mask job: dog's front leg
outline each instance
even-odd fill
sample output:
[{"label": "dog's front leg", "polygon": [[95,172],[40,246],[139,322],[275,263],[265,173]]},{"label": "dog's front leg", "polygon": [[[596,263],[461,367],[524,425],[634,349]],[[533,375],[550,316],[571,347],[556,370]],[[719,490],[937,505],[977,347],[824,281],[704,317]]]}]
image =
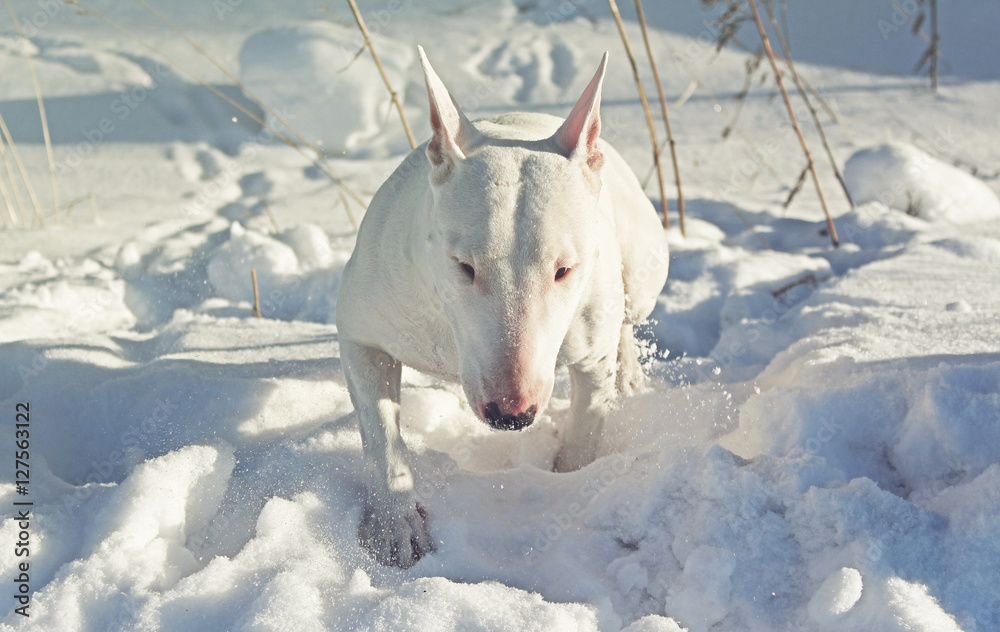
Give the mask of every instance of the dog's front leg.
[{"label": "dog's front leg", "polygon": [[416,503],[413,475],[406,461],[406,448],[400,436],[399,422],[401,363],[381,350],[349,342],[341,342],[341,356],[351,398],[359,417],[363,446],[370,474],[369,496],[358,531],[359,541],[382,564],[408,568],[433,549],[426,527],[426,512]]},{"label": "dog's front leg", "polygon": [[616,400],[616,384],[617,358],[616,354],[609,354],[592,363],[570,366],[571,392],[570,419],[563,438],[563,444],[555,460],[554,469],[558,472],[567,472],[576,470],[592,462],[596,457],[604,420]]}]

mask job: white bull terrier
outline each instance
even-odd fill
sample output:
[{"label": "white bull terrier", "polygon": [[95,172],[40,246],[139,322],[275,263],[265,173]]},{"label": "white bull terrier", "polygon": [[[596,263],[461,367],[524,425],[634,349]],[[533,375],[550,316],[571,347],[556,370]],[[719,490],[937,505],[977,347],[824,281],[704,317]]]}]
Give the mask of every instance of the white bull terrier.
[{"label": "white bull terrier", "polygon": [[411,153],[375,194],[360,229],[356,247],[342,275],[336,315],[343,366],[351,398],[359,417],[365,455],[371,467],[370,496],[359,529],[359,539],[379,563],[407,568],[433,549],[424,508],[417,503],[413,478],[399,430],[401,366],[405,364],[423,372],[461,383],[473,411],[495,430],[521,430],[543,412],[552,392],[556,365],[568,365],[572,388],[570,418],[553,469],[570,472],[595,459],[602,423],[621,391],[635,385],[642,377],[632,326],[648,317],[667,278],[667,244],[659,218],[627,164],[612,147],[600,139],[599,103],[608,55],[565,121],[548,115],[515,113],[470,123],[419,49],[429,97],[432,139]]}]

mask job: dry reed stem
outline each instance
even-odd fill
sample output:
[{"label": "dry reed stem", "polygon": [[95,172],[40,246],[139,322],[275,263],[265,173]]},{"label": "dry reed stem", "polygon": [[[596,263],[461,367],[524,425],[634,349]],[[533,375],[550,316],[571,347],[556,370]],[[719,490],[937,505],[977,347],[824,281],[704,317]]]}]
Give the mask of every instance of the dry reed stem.
[{"label": "dry reed stem", "polygon": [[656,136],[655,127],[634,55],[631,47],[615,0],[608,0],[609,6],[613,15],[631,66],[637,88],[646,118],[651,140],[661,200],[665,228],[669,228],[669,222],[668,203],[663,180],[658,141]]},{"label": "dry reed stem", "polygon": [[938,84],[938,64],[940,37],[938,29],[938,9],[937,0],[929,0],[929,6],[931,30],[931,42],[929,50],[930,60],[930,75],[932,92],[937,92]]},{"label": "dry reed stem", "polygon": [[[29,197],[32,203],[35,214],[41,224],[44,225],[44,221],[38,201],[37,197],[12,136],[2,115],[0,115],[0,133],[2,133],[10,149],[10,154],[17,168]],[[22,217],[25,224],[27,224],[27,217]],[[12,186],[16,187],[12,175]],[[19,199],[19,192],[17,196]]]},{"label": "dry reed stem", "polygon": [[[19,217],[17,214],[11,197],[2,174],[0,174],[0,195],[3,199],[7,213],[3,216],[4,220],[4,224],[13,228],[17,226],[19,222]],[[8,168],[9,173],[9,163],[6,158],[5,141],[0,136],[0,153],[3,157],[3,161]]]},{"label": "dry reed stem", "polygon": [[93,219],[97,221],[97,208],[94,193],[89,193],[89,194],[76,198],[67,203],[66,208],[66,213],[63,219],[65,221],[69,221],[73,212],[77,206],[85,201],[89,201],[92,212]]},{"label": "dry reed stem", "polygon": [[800,98],[805,104],[810,114],[835,176],[851,208],[855,206],[845,181],[837,164],[820,119],[805,90],[795,67],[787,41],[783,34],[770,4],[765,4],[769,19],[776,33],[784,55],[784,62],[788,67]]},{"label": "dry reed stem", "polygon": [[339,199],[343,205],[348,218],[354,229],[356,232],[358,230],[359,226],[351,210],[345,195],[342,190],[338,189]]},{"label": "dry reed stem", "polygon": [[355,0],[347,0],[357,23],[364,37],[366,45],[369,50],[376,65],[383,81],[398,112],[412,150],[417,146],[413,133],[407,120],[397,93],[393,88],[376,51],[365,23],[361,14],[356,4]]},{"label": "dry reed stem", "polygon": [[[306,139],[278,112],[272,108],[252,91],[237,77],[227,69],[195,41],[186,35],[183,31],[145,0],[138,0],[142,5],[169,28],[177,34],[195,50],[241,88],[245,94],[289,131],[301,144],[312,149],[316,156],[314,159],[302,154],[314,164],[318,161],[323,165],[315,165],[336,184],[340,187],[346,188],[349,194],[363,209],[367,206],[361,199],[332,169],[322,152]],[[187,74],[248,115],[254,120],[265,126],[287,143],[289,142],[270,126],[263,123],[260,119],[249,113],[227,97],[215,90],[210,86],[194,77],[188,70]],[[356,230],[357,226],[351,215],[351,222]]]},{"label": "dry reed stem", "polygon": [[[290,132],[316,153],[316,157],[309,156],[301,147],[258,116],[210,84],[200,78],[192,71],[181,65],[128,29],[118,24],[99,11],[75,0],[61,0],[65,3],[78,7],[83,12],[99,19],[139,43],[152,52],[160,56],[180,72],[234,107],[252,120],[270,131],[280,140],[299,153],[363,208],[368,207],[357,193],[336,173],[318,150],[309,143],[279,116],[275,116]],[[202,50],[200,52],[221,68],[207,53]],[[276,114],[264,104],[259,104],[268,112]],[[190,43],[190,39],[184,38]]]},{"label": "dry reed stem", "polygon": [[280,233],[281,231],[280,227],[277,221],[265,196],[261,195],[259,198],[260,203],[271,223],[273,228],[276,233]]},{"label": "dry reed stem", "polygon": [[937,0],[929,0],[929,6],[931,35],[926,34],[921,26],[922,14],[916,21],[898,0],[889,0],[899,13],[907,18],[912,27],[913,33],[920,35],[928,45],[917,64],[915,71],[919,71],[925,62],[930,61],[930,74],[932,91],[936,93],[938,82],[938,70],[940,37],[938,27]]},{"label": "dry reed stem", "polygon": [[807,160],[807,164],[813,180],[825,217],[833,246],[838,247],[839,241],[833,221],[828,208],[808,145],[796,118],[792,104],[779,69],[765,29],[756,5],[755,0],[749,0],[754,19],[781,92],[793,126]]},{"label": "dry reed stem", "polygon": [[[60,200],[55,163],[45,107],[39,80],[33,58],[27,55],[26,59],[34,90],[40,117],[50,176],[53,200],[52,205],[57,213],[60,206]],[[9,0],[4,0],[15,27],[18,37],[25,39],[20,21]]]},{"label": "dry reed stem", "polygon": [[[10,183],[17,209],[17,214],[12,216],[15,225],[27,223],[23,202],[13,169],[6,149],[7,143],[6,136],[0,132],[0,159],[2,159],[7,177]],[[1,120],[3,115],[0,115]]]},{"label": "dry reed stem", "polygon": [[6,214],[0,213],[0,217],[2,217],[4,225],[5,226],[13,228],[16,224],[16,218],[14,214],[14,208],[8,193],[7,188],[2,176],[0,176],[0,197],[3,198],[5,206]]},{"label": "dry reed stem", "polygon": [[75,209],[75,207],[86,200],[87,200],[87,196],[82,196],[77,198],[73,199],[66,204],[66,211],[63,220],[68,222],[71,218],[72,214]]},{"label": "dry reed stem", "polygon": [[256,269],[252,267],[251,271],[252,283],[254,300],[253,315],[257,317],[258,319],[262,317],[260,309],[259,295],[257,279]]},{"label": "dry reed stem", "polygon": [[676,142],[672,133],[665,96],[653,53],[650,44],[641,0],[634,0],[641,32],[657,90],[661,109],[661,114],[663,118],[671,155],[677,191],[677,197],[680,229],[682,236],[686,237],[685,214],[685,206],[678,160],[676,150]]},{"label": "dry reed stem", "polygon": [[751,232],[761,243],[767,250],[773,250],[773,249],[763,236],[756,230],[756,228],[749,220],[741,209],[735,205],[730,203],[729,205],[739,218]]}]

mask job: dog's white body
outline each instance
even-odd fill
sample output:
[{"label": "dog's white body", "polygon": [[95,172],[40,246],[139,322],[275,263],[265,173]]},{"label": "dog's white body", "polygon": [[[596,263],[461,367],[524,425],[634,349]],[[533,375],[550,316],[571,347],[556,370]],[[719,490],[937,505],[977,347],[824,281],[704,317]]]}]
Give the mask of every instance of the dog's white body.
[{"label": "dog's white body", "polygon": [[410,154],[376,194],[363,221],[353,255],[344,272],[338,296],[337,320],[344,371],[359,418],[366,455],[372,466],[371,495],[358,535],[379,562],[407,567],[433,548],[426,529],[426,515],[414,496],[414,483],[398,428],[401,364],[462,384],[472,408],[493,427],[513,430],[527,426],[549,401],[556,365],[569,366],[572,386],[570,420],[554,467],[561,472],[579,468],[595,459],[602,422],[620,392],[642,377],[631,327],[649,315],[665,282],[668,262],[666,241],[657,215],[627,164],[600,138],[599,99],[607,57],[566,121],[540,114],[510,114],[471,124],[458,108],[420,50],[431,104],[433,139]]}]

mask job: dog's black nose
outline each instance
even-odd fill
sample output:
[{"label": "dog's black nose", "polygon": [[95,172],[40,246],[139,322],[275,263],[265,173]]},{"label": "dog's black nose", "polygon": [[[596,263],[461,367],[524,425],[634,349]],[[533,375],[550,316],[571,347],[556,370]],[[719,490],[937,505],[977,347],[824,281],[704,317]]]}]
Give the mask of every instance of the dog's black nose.
[{"label": "dog's black nose", "polygon": [[489,402],[484,409],[484,413],[487,423],[495,429],[502,430],[520,430],[530,425],[533,421],[537,410],[536,406],[532,406],[525,411],[518,414],[506,414],[502,412],[499,405],[494,402]]}]

